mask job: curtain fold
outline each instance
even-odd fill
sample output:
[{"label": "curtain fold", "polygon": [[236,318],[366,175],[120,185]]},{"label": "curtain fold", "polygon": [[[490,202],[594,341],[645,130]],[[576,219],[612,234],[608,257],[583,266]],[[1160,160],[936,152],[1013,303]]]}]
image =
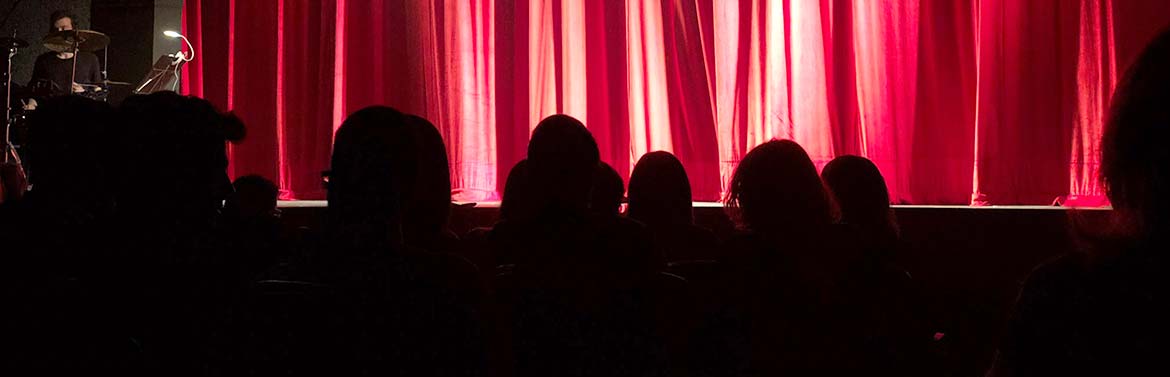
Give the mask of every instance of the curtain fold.
[{"label": "curtain fold", "polygon": [[333,132],[347,113],[379,103],[428,118],[440,129],[448,149],[456,200],[495,200],[510,166],[524,157],[531,128],[544,116],[563,112],[583,120],[597,139],[602,157],[625,177],[642,154],[660,149],[675,152],[689,172],[696,200],[719,200],[738,160],[754,146],[774,138],[790,138],[802,144],[819,167],[842,153],[864,155],[879,165],[895,202],[924,204],[1046,204],[1066,195],[1079,203],[1100,202],[1099,140],[1111,93],[1120,75],[1151,36],[1170,20],[1170,3],[1156,0],[474,0],[186,0],[183,27],[199,54],[185,69],[183,91],[237,112],[250,128],[246,141],[231,148],[232,175],[261,174],[279,183],[284,198],[323,198],[319,172],[327,167]]}]

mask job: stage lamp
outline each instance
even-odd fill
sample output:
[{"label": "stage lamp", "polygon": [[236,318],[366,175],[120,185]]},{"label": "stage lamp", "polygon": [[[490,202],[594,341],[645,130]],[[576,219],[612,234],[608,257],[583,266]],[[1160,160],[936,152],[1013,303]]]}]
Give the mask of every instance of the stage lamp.
[{"label": "stage lamp", "polygon": [[181,38],[187,45],[189,49],[190,56],[185,56],[180,50],[176,55],[181,57],[185,61],[189,62],[193,60],[195,55],[195,50],[193,46],[189,40],[183,35],[177,32],[171,30],[167,30],[163,32],[164,36],[171,38]]}]

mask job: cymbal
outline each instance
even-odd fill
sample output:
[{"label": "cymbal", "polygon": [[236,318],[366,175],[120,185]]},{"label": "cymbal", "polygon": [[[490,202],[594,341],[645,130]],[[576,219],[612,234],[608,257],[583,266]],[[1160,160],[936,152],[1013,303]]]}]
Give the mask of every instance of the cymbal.
[{"label": "cymbal", "polygon": [[86,87],[97,87],[113,85],[116,86],[128,86],[133,84],[125,82],[106,80],[101,81],[90,84],[82,83],[77,84]]},{"label": "cymbal", "polygon": [[23,48],[28,46],[28,42],[17,38],[9,37],[0,38],[0,48],[8,49],[11,48]]},{"label": "cymbal", "polygon": [[57,52],[69,52],[73,51],[75,42],[78,50],[91,52],[101,50],[108,46],[110,40],[108,36],[99,32],[88,30],[65,30],[47,34],[42,40],[42,44],[49,50]]}]

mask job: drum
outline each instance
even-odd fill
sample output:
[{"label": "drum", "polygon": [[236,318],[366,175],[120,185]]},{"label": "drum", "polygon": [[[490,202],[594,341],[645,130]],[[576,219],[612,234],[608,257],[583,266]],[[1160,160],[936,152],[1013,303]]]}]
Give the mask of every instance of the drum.
[{"label": "drum", "polygon": [[103,88],[102,90],[94,90],[91,88],[86,88],[86,90],[82,92],[74,93],[75,95],[87,98],[94,100],[103,102],[107,102],[109,94],[109,90]]}]

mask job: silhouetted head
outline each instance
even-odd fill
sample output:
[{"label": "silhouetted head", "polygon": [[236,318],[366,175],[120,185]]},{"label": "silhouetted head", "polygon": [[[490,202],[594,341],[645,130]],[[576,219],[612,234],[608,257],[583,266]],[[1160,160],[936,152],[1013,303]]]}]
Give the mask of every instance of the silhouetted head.
[{"label": "silhouetted head", "polygon": [[31,114],[27,148],[28,159],[24,162],[28,171],[28,178],[38,192],[63,200],[102,197],[112,194],[111,185],[115,180],[112,169],[110,124],[113,114],[112,109],[104,103],[76,96],[63,96],[43,100],[37,111]]},{"label": "silhouetted head", "polygon": [[885,182],[878,168],[870,160],[859,156],[848,155],[835,158],[825,166],[822,172],[822,177],[825,184],[833,194],[839,207],[842,222],[866,226],[891,226],[890,200]]},{"label": "silhouetted head", "polygon": [[1101,172],[1112,206],[1132,219],[1132,230],[1146,236],[1166,230],[1170,212],[1170,149],[1165,145],[1170,135],[1170,67],[1170,30],[1166,30],[1154,38],[1128,70],[1115,91],[1101,146],[1102,154]]},{"label": "silhouetted head", "polygon": [[611,166],[604,162],[599,162],[596,168],[591,193],[591,209],[596,216],[608,217],[619,216],[621,203],[625,193],[625,187],[622,178]]},{"label": "silhouetted head", "polygon": [[277,208],[277,203],[279,195],[279,189],[275,183],[259,175],[247,175],[236,179],[233,183],[234,191],[225,202],[224,212],[242,219],[253,218],[259,218],[274,215]]},{"label": "silhouetted head", "polygon": [[555,212],[566,212],[584,214],[588,207],[591,183],[599,158],[599,153],[597,145],[591,134],[580,121],[566,115],[553,115],[542,120],[534,130],[528,148],[528,171],[536,207],[542,213],[551,210]]},{"label": "silhouetted head", "polygon": [[429,237],[438,234],[446,227],[451,205],[451,182],[447,154],[443,140],[437,128],[430,122],[423,118],[413,115],[406,115],[409,127],[414,137],[417,156],[412,160],[418,165],[413,171],[418,175],[406,178],[414,183],[408,194],[408,199],[404,201],[404,230],[408,238],[415,236]]},{"label": "silhouetted head", "polygon": [[350,238],[362,237],[353,241],[365,246],[383,246],[387,243],[396,244],[401,242],[402,200],[412,191],[413,185],[411,179],[417,175],[419,148],[408,117],[394,109],[382,106],[372,106],[360,110],[347,117],[335,135],[327,195],[331,225],[335,231],[359,233],[339,236]]},{"label": "silhouetted head", "polygon": [[159,92],[147,95],[131,96],[124,101],[119,110],[119,140],[122,144],[118,161],[126,175],[119,191],[119,207],[137,216],[173,218],[195,221],[214,220],[223,201],[232,190],[226,171],[228,161],[225,142],[244,138],[244,126],[235,115],[221,113],[206,100],[176,94],[172,92]]},{"label": "silhouetted head", "polygon": [[673,154],[663,151],[655,151],[642,156],[636,164],[630,177],[628,193],[629,203],[627,212],[629,217],[649,225],[684,225],[693,223],[692,198],[690,183],[686,172],[682,164]]},{"label": "silhouetted head", "polygon": [[532,201],[530,183],[528,182],[527,159],[523,159],[514,165],[507,176],[500,206],[500,219],[506,221],[521,221],[527,219],[531,216],[532,206]]},{"label": "silhouetted head", "polygon": [[783,231],[830,225],[833,220],[831,201],[810,158],[801,146],[790,140],[772,140],[754,148],[738,163],[729,186],[729,195],[725,203],[731,209],[739,208],[738,219],[741,227],[755,231]]}]

